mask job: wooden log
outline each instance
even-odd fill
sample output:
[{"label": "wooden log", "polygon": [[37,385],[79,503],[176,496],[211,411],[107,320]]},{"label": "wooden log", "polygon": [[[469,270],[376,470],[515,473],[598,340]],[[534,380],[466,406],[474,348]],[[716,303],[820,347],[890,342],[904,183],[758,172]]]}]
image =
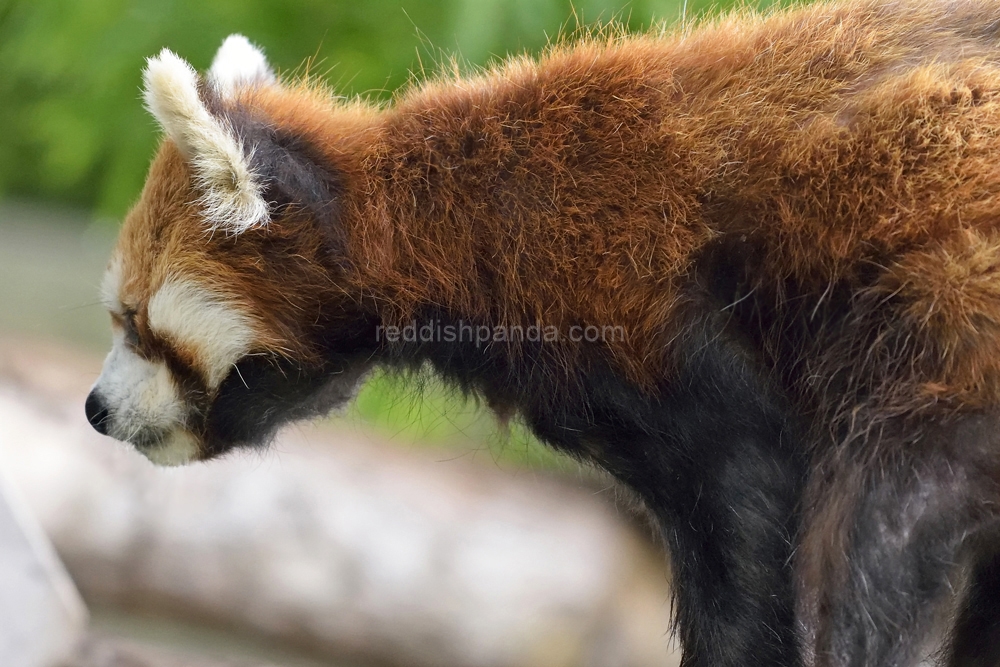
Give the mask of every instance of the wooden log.
[{"label": "wooden log", "polygon": [[4,474],[0,474],[0,660],[5,667],[55,667],[71,655],[82,636],[87,620],[86,608],[48,539],[17,491]]},{"label": "wooden log", "polygon": [[384,447],[359,432],[327,427],[297,427],[284,434],[270,452],[235,455],[221,461],[168,470],[155,468],[128,448],[96,435],[82,417],[85,388],[71,378],[88,377],[81,367],[47,353],[0,345],[0,464],[17,479],[87,599],[245,628],[332,655],[389,665],[449,667],[663,666],[669,653],[667,573],[660,557],[609,502],[585,489],[530,472],[513,473],[448,455]]},{"label": "wooden log", "polygon": [[179,655],[150,648],[136,643],[91,634],[81,643],[75,654],[63,667],[279,667],[272,663],[248,662],[244,660],[228,660],[222,661],[185,655]]}]

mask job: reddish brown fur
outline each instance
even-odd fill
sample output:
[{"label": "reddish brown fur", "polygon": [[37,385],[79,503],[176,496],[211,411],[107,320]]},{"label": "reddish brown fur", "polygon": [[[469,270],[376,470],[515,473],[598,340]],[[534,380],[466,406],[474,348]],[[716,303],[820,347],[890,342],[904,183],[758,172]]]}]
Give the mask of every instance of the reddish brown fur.
[{"label": "reddish brown fur", "polygon": [[[612,351],[631,377],[647,384],[669,374],[669,342],[675,335],[680,286],[699,251],[719,236],[747,235],[763,246],[762,290],[794,278],[821,293],[836,280],[852,281],[873,262],[887,270],[872,291],[911,298],[898,316],[909,319],[919,336],[905,355],[923,360],[907,384],[890,377],[892,411],[938,401],[961,406],[1000,400],[991,324],[1000,321],[992,245],[1000,179],[994,156],[1000,153],[1000,74],[991,38],[974,32],[1000,14],[993,2],[888,6],[868,1],[818,5],[769,18],[738,14],[690,34],[598,37],[554,47],[538,62],[520,58],[475,77],[434,81],[408,91],[389,109],[339,102],[311,86],[260,90],[242,100],[281,127],[306,136],[341,173],[346,185],[342,215],[355,271],[337,278],[334,298],[373,299],[386,320],[406,322],[420,305],[439,304],[473,319],[499,323],[622,324],[629,336]],[[330,287],[319,269],[304,277],[289,271],[281,283],[236,279],[268,314],[266,344],[301,352],[294,328]],[[168,260],[189,262],[203,270],[225,237],[206,244],[197,211],[189,210]],[[177,200],[184,169],[167,146],[150,179],[177,178],[166,194]],[[156,193],[149,193],[133,217],[172,221],[173,215],[147,215]],[[965,255],[979,258],[955,272],[948,258]],[[124,245],[134,233],[149,233],[141,222],[127,224]],[[223,266],[213,280],[232,282]],[[273,224],[268,234],[284,234],[283,225]]]},{"label": "reddish brown fur", "polygon": [[[994,35],[979,28],[1000,18],[997,2],[883,4],[868,0],[817,5],[767,18],[742,12],[688,34],[593,37],[552,47],[539,61],[516,58],[476,77],[435,80],[407,91],[389,109],[338,100],[310,84],[250,91],[240,102],[318,147],[344,180],[342,215],[352,270],[343,274],[323,262],[318,230],[288,220],[268,227],[266,240],[284,239],[289,252],[264,271],[256,251],[263,232],[207,239],[184,163],[168,141],[153,166],[146,192],[122,231],[122,255],[129,258],[125,291],[141,307],[170,270],[202,275],[260,318],[260,348],[309,358],[306,332],[323,305],[373,303],[385,323],[406,323],[422,305],[437,304],[474,322],[621,325],[627,338],[607,345],[629,377],[649,387],[670,375],[670,342],[679,336],[680,291],[694,260],[713,239],[743,237],[763,250],[757,276],[779,309],[788,280],[820,298],[833,283],[854,284],[860,295],[859,332],[907,329],[906,347],[877,349],[889,334],[839,340],[835,356],[813,348],[775,362],[802,374],[795,382],[808,396],[817,392],[805,378],[852,369],[851,387],[878,400],[883,414],[982,406],[1000,403],[1000,314],[997,236],[1000,183],[1000,72]],[[889,294],[900,303],[889,311],[876,305]],[[855,404],[851,393],[835,402],[848,413]],[[875,265],[882,273],[873,285],[862,277]]]}]

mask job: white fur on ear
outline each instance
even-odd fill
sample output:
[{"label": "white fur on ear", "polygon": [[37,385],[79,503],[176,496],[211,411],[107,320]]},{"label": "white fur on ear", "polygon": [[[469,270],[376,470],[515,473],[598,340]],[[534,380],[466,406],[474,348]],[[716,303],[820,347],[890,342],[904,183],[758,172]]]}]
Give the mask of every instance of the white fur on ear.
[{"label": "white fur on ear", "polygon": [[208,79],[220,95],[230,100],[240,88],[253,85],[267,85],[276,83],[276,77],[268,64],[262,51],[249,42],[247,38],[238,34],[234,34],[225,39],[214,59],[208,74]]},{"label": "white fur on ear", "polygon": [[209,112],[198,93],[198,75],[190,65],[166,48],[158,56],[149,59],[144,74],[144,98],[147,107],[161,125],[169,138],[175,142],[187,158],[204,193],[201,199],[205,214],[212,228],[238,233],[269,222],[269,208],[262,196],[262,185],[250,167],[249,156],[230,127]]}]

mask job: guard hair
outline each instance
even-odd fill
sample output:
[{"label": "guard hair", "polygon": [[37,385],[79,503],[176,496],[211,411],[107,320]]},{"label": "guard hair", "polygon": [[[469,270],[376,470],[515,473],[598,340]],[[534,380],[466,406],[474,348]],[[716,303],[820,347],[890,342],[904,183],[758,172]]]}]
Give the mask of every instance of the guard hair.
[{"label": "guard hair", "polygon": [[269,220],[269,208],[262,195],[263,186],[249,165],[252,148],[247,150],[229,125],[209,112],[198,92],[199,77],[191,65],[167,49],[163,49],[158,56],[149,59],[144,74],[144,99],[147,107],[190,164],[202,193],[200,200],[204,215],[211,229],[237,234],[257,226],[266,225]]}]

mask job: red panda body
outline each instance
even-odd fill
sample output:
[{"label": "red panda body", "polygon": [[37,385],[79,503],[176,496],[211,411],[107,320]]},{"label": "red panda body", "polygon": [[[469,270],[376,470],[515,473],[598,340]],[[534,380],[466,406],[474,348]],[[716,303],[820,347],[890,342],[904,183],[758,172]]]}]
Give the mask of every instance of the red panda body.
[{"label": "red panda body", "polygon": [[676,574],[678,626],[687,665],[916,665],[932,645],[949,665],[996,664],[1000,642],[991,596],[1000,593],[996,540],[1000,480],[1000,3],[973,0],[950,3],[835,2],[759,18],[741,13],[683,34],[595,37],[553,48],[539,60],[515,59],[475,77],[436,80],[403,94],[389,109],[341,101],[311,85],[281,85],[246,40],[229,38],[204,80],[169,51],[149,61],[145,100],[168,134],[139,203],[127,219],[103,289],[117,332],[114,347],[86,408],[95,428],[133,443],[155,461],[177,463],[267,441],[281,424],[341,405],[370,366],[432,369],[506,414],[519,414],[546,443],[597,463],[638,494],[662,531]]}]

